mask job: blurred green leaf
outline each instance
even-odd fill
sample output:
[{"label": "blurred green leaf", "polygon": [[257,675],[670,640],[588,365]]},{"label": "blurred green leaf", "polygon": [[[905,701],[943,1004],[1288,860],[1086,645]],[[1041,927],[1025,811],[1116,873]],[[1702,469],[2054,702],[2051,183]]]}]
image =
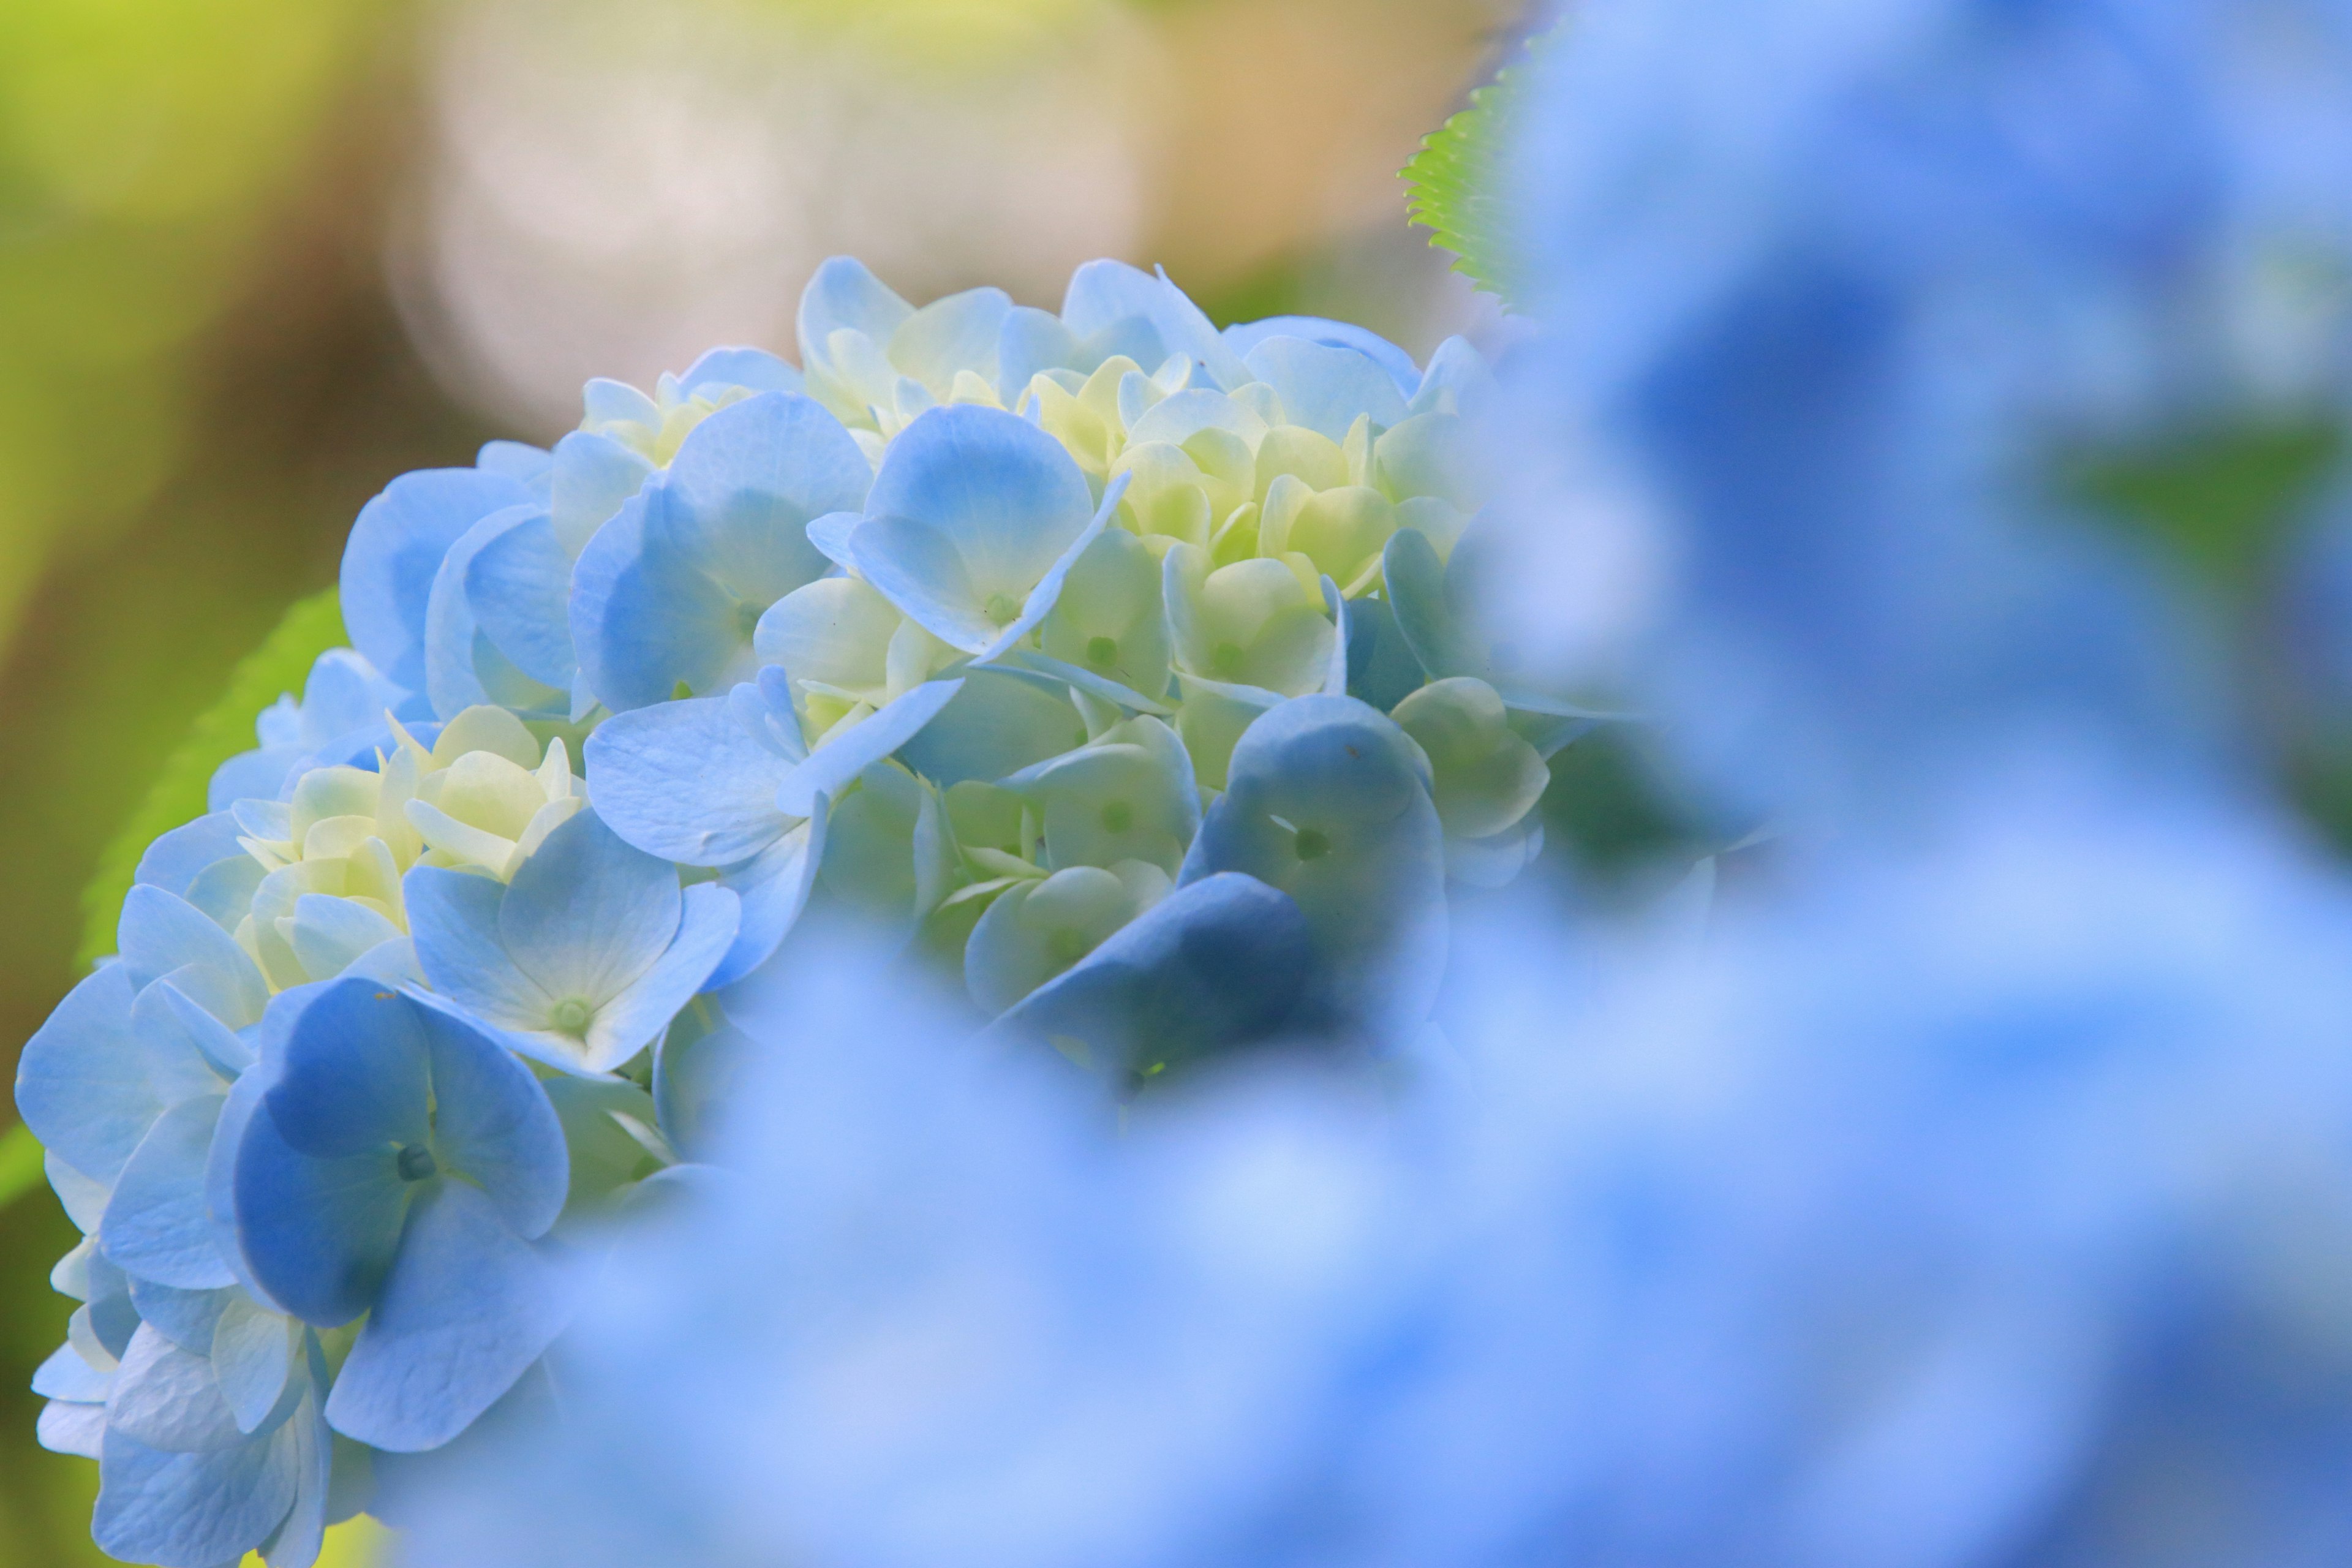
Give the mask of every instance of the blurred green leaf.
[{"label": "blurred green leaf", "polygon": [[94,879],[82,891],[83,937],[78,959],[85,966],[112,951],[120,911],[142,853],[157,836],[205,814],[208,780],[221,763],[255,746],[255,720],[282,694],[299,693],[317,656],[346,641],[337,591],[331,588],[295,604],[263,644],[236,666],[226,695],[194,722],[182,742],[163,765],[142,803],[103,851]]},{"label": "blurred green leaf", "polygon": [[1518,58],[1498,73],[1495,82],[1472,93],[1469,106],[1424,140],[1422,149],[1400,173],[1407,186],[1411,220],[1433,231],[1433,244],[1456,255],[1455,268],[1508,304],[1518,297],[1517,260],[1520,248],[1514,207],[1502,185],[1507,151],[1527,95],[1533,60],[1557,34],[1558,30],[1531,40]]},{"label": "blurred green leaf", "polygon": [[40,1184],[43,1176],[43,1150],[27,1127],[19,1122],[0,1138],[0,1207],[7,1205]]},{"label": "blurred green leaf", "polygon": [[2227,602],[2259,593],[2277,568],[2283,542],[2342,452],[2343,437],[2332,425],[2315,422],[2252,424],[2179,433],[2147,448],[2080,454],[2059,461],[2061,484],[2104,514],[2151,538],[2170,553],[2191,579]]}]

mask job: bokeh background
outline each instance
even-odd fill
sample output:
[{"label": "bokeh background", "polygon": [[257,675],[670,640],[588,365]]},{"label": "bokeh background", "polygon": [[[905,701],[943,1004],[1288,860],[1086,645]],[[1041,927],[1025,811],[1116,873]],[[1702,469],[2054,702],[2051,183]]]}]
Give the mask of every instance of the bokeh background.
[{"label": "bokeh background", "polygon": [[[801,283],[825,255],[855,251],[916,300],[987,281],[1052,306],[1072,265],[1100,254],[1163,265],[1222,321],[1301,310],[1358,319],[1421,353],[1454,331],[1496,342],[1510,329],[1405,223],[1397,168],[1520,37],[1519,0],[15,0],[0,49],[0,809],[10,853],[0,917],[0,1048],[8,1059],[74,979],[78,889],[162,759],[290,600],[331,583],[351,518],[384,481],[406,468],[464,463],[492,436],[550,442],[577,420],[579,383],[600,373],[646,384],[718,342],[786,350]],[[46,1290],[47,1266],[73,1238],[55,1204],[40,1194],[0,1212],[0,1565],[99,1563],[86,1532],[95,1468],[36,1447],[29,1372],[60,1338],[68,1303]],[[1623,758],[1571,748],[1609,846],[1643,846],[1675,830],[1643,815]]]}]

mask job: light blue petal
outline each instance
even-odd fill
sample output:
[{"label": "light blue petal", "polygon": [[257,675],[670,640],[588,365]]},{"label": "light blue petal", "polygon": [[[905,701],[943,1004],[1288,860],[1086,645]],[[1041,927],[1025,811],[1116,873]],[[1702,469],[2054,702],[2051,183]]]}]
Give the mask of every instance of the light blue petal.
[{"label": "light blue petal", "polygon": [[914,312],[912,307],[880,281],[861,262],[848,257],[835,257],[821,264],[803,290],[796,316],[797,334],[804,367],[822,355],[830,334],[844,328],[862,332],[880,344]]},{"label": "light blue petal", "polygon": [[215,1380],[238,1427],[249,1433],[258,1429],[278,1406],[293,1367],[299,1329],[294,1321],[237,1294],[225,1292],[229,1298],[217,1316],[208,1351]]},{"label": "light blue petal", "polygon": [[563,1206],[569,1170],[560,1122],[534,1075],[498,1043],[473,1026],[442,1010],[417,1010],[429,1049],[436,1105],[433,1148],[441,1163],[470,1179],[488,1198],[505,1226],[524,1237],[538,1237],[552,1224]]},{"label": "light blue petal", "polygon": [[274,1080],[265,1099],[278,1134],[300,1153],[324,1160],[375,1153],[392,1143],[418,1144],[427,1137],[430,1094],[425,1038],[416,1004],[371,980],[349,977],[322,985],[290,1021],[282,1051],[273,1053]]},{"label": "light blue petal", "polygon": [[587,422],[600,425],[616,423],[659,426],[662,412],[655,401],[642,391],[627,383],[606,377],[593,377],[583,387],[583,412]]},{"label": "light blue petal", "polygon": [[[992,595],[1025,595],[1085,531],[1097,510],[1084,474],[1057,441],[1013,415],[976,405],[935,409],[916,419],[893,443],[866,503],[868,519],[898,518],[922,523],[952,546],[982,606]],[[862,528],[851,545],[863,573],[869,555]]]},{"label": "light blue petal", "polygon": [[289,1445],[297,1482],[296,1495],[288,1515],[261,1548],[267,1568],[313,1568],[322,1547],[332,1484],[335,1437],[325,1423],[318,1394],[326,1373],[322,1354],[314,1348],[308,1352],[318,1373],[307,1380],[298,1408],[288,1419],[278,1439]]},{"label": "light blue petal", "polygon": [[576,655],[593,691],[615,713],[670,700],[681,681],[698,694],[719,689],[749,675],[751,631],[764,603],[751,610],[693,563],[652,542],[660,530],[652,515],[674,505],[666,486],[657,479],[633,499],[590,542],[574,567],[570,616]]},{"label": "light blue petal", "polygon": [[[740,1101],[742,1071],[757,1056],[751,1037],[716,1015],[715,1008],[706,1019],[690,1011],[675,1024],[656,1051],[653,1091],[660,1131],[688,1161],[706,1159],[719,1146],[720,1131],[728,1109]],[[58,1353],[73,1354],[68,1346]]]},{"label": "light blue petal", "polygon": [[687,889],[675,941],[650,969],[598,1010],[586,1037],[587,1054],[580,1064],[585,1071],[608,1071],[626,1062],[655,1038],[705,984],[733,946],[740,924],[740,906],[737,895],[721,886],[700,884]]},{"label": "light blue petal", "polygon": [[572,560],[559,542],[548,514],[540,510],[499,532],[476,551],[465,571],[465,594],[478,628],[525,675],[550,687],[569,689],[575,668],[568,616]]},{"label": "light blue petal", "polygon": [[289,1311],[320,1327],[340,1326],[369,1310],[397,1247],[410,1193],[397,1173],[393,1148],[336,1160],[313,1159],[292,1149],[279,1133],[267,1105],[257,1097],[238,1130],[225,1114],[222,1133],[237,1132],[231,1166],[232,1214],[246,1266],[268,1297]]},{"label": "light blue petal", "polygon": [[105,1429],[105,1413],[102,1405],[54,1401],[45,1405],[37,1420],[36,1436],[40,1446],[49,1451],[94,1460],[100,1459]]},{"label": "light blue petal", "polygon": [[583,745],[590,796],[596,812],[618,837],[643,851],[682,864],[710,867],[732,865],[761,853],[792,827],[792,819],[775,807],[776,792],[792,764],[755,740],[731,717],[722,699],[696,699],[616,714],[604,722]]},{"label": "light blue petal", "polygon": [[1062,314],[1068,330],[1091,348],[1108,348],[1107,336],[1128,341],[1118,329],[1129,322],[1148,325],[1154,344],[1133,355],[1150,371],[1167,355],[1186,354],[1217,386],[1230,390],[1251,379],[1239,356],[1226,346],[1207,317],[1162,273],[1155,277],[1121,262],[1105,259],[1087,263],[1076,269],[1066,295]]},{"label": "light blue petal", "polygon": [[730,868],[722,877],[721,885],[736,893],[741,906],[735,941],[706,984],[715,990],[746,975],[772,955],[797,921],[805,905],[822,861],[827,802],[820,796],[807,822],[790,831],[753,858]]},{"label": "light blue petal", "polygon": [[234,937],[188,902],[154,887],[133,887],[126,897],[118,928],[118,945],[125,973],[134,985],[143,985],[164,973],[194,965],[216,977],[223,989],[218,994],[235,1006],[238,1015],[223,1020],[237,1027],[258,1018],[268,994],[257,970]]},{"label": "light blue petal", "polygon": [[634,497],[656,470],[651,462],[619,441],[598,432],[576,431],[565,436],[554,447],[549,509],[551,527],[567,555],[576,558],[597,531]]},{"label": "light blue petal", "polygon": [[77,984],[22,1049],[15,1094],[21,1118],[43,1144],[84,1175],[110,1185],[164,1106],[147,1079],[147,1052],[131,1027],[134,993],[129,970],[120,963],[104,965]]},{"label": "light blue petal", "polygon": [[1348,693],[1385,712],[1426,682],[1427,677],[1399,626],[1393,607],[1385,600],[1365,597],[1347,602],[1343,631],[1348,662]]},{"label": "light blue petal", "polygon": [[533,501],[529,487],[509,476],[476,468],[416,471],[396,479],[364,507],[353,527],[342,558],[340,581],[342,613],[352,644],[390,680],[412,691],[425,689],[423,652],[427,600],[443,556],[457,539],[481,518],[504,508]]},{"label": "light blue petal", "polygon": [[679,923],[680,898],[677,872],[670,863],[628,846],[592,811],[579,812],[555,829],[516,873],[499,906],[499,931],[501,944],[523,973],[557,999],[575,997],[600,1005],[648,969],[670,941]]},{"label": "light blue petal", "polygon": [[101,1248],[117,1267],[159,1284],[186,1290],[209,1290],[232,1285],[236,1278],[216,1248],[205,1200],[204,1173],[224,1099],[216,1095],[184,1101],[163,1113],[127,1163],[110,1197],[99,1233]]},{"label": "light blue petal", "polygon": [[1306,921],[1290,897],[1252,878],[1222,872],[1181,887],[1103,942],[1076,965],[1014,1005],[991,1029],[992,1037],[1075,1038],[1088,1045],[1090,1067],[1107,1079],[1155,1066],[1196,1060],[1277,1037],[1291,1024],[1302,1000],[1313,992],[1314,956]]},{"label": "light blue petal", "polygon": [[[425,622],[423,658],[425,689],[436,716],[446,720],[472,706],[499,703],[500,694],[491,691],[489,683],[510,671],[512,679],[527,679],[488,639],[478,622],[466,585],[475,557],[506,533],[543,514],[534,505],[503,509],[482,519],[453,542],[443,558],[431,586]],[[527,695],[531,707],[546,707],[546,692],[521,693],[509,690],[505,696]]]},{"label": "light blue petal", "polygon": [[[184,968],[161,977],[142,993],[133,1008],[133,1023],[151,1047],[151,1079],[170,1100],[215,1092],[254,1063],[256,1051],[249,1038],[231,1029],[198,999],[207,975],[199,969]],[[153,1056],[158,1049],[170,1051],[168,1078]],[[163,1013],[169,1015],[170,1029],[164,1027]]]},{"label": "light blue petal", "polygon": [[1320,318],[1285,315],[1226,328],[1221,336],[1235,353],[1246,356],[1258,345],[1275,337],[1288,337],[1328,347],[1348,349],[1370,359],[1389,374],[1401,395],[1410,399],[1422,388],[1424,374],[1407,352],[1377,334],[1354,324]]},{"label": "light blue petal", "polygon": [[92,1522],[92,1536],[100,1548],[115,1557],[172,1568],[211,1568],[237,1560],[268,1536],[289,1510],[299,1484],[296,1451],[276,1433],[212,1452],[177,1453],[146,1447],[121,1432],[110,1430],[102,1442],[100,1493]]},{"label": "light blue petal", "polygon": [[233,931],[250,910],[252,900],[267,872],[251,856],[243,854],[233,859],[224,859],[205,869],[189,885],[183,895],[193,905],[224,929]]},{"label": "light blue petal", "polygon": [[700,355],[679,378],[679,392],[688,396],[740,386],[757,392],[802,393],[804,384],[801,371],[771,352],[754,347],[736,346],[709,349]]},{"label": "light blue petal", "polygon": [[862,512],[843,511],[827,514],[811,521],[804,531],[812,545],[835,565],[846,568],[852,564],[849,551],[850,539],[864,520]]},{"label": "light blue petal", "polygon": [[1336,629],[1322,689],[1324,695],[1340,697],[1347,696],[1351,658],[1348,642],[1349,618],[1343,598],[1334,580],[1327,574],[1319,580],[1326,610]]},{"label": "light blue petal", "polygon": [[1443,411],[1450,401],[1454,412],[1475,416],[1495,384],[1494,372],[1483,355],[1461,336],[1447,338],[1432,355],[1427,369],[1412,398],[1410,412],[1415,415]]},{"label": "light blue petal", "polygon": [[1127,433],[1129,448],[1152,442],[1181,446],[1203,428],[1219,428],[1255,442],[1264,435],[1265,424],[1255,414],[1223,393],[1202,388],[1191,388],[1171,395],[1142,414]]},{"label": "light blue petal", "polygon": [[564,1310],[555,1269],[528,1243],[507,1227],[488,1195],[461,1182],[436,1181],[419,1197],[377,1304],[341,1370],[325,1408],[330,1425],[349,1437],[394,1453],[435,1448],[458,1435],[510,1388],[561,1330]]},{"label": "light blue petal", "polygon": [[1106,702],[1129,710],[1167,717],[1175,711],[1165,701],[1153,699],[1096,672],[1033,649],[1013,649],[1000,654],[988,668],[1024,670],[1077,689]]},{"label": "light blue petal", "polygon": [[776,808],[787,816],[814,816],[818,797],[835,795],[868,767],[906,747],[958,698],[966,682],[962,679],[928,681],[907,692],[821,746],[778,784]]},{"label": "light blue petal", "polygon": [[32,1392],[45,1398],[80,1403],[103,1403],[111,1386],[116,1373],[93,1367],[69,1343],[58,1347],[35,1372],[31,1384]]},{"label": "light blue petal", "polygon": [[995,667],[974,667],[963,673],[961,691],[898,753],[907,766],[942,790],[972,778],[991,782],[1084,744],[1088,735],[1083,720],[1058,682]]},{"label": "light blue petal", "polygon": [[999,288],[977,288],[931,301],[893,330],[885,347],[892,364],[940,399],[950,395],[957,372],[969,370],[992,384],[998,374],[997,354],[1004,325],[1013,308],[1010,297]]},{"label": "light blue petal", "polygon": [[972,654],[988,647],[997,637],[1001,625],[986,613],[984,598],[956,544],[946,533],[926,523],[904,517],[881,517],[864,521],[845,542],[850,565],[897,608],[950,646]]},{"label": "light blue petal", "polygon": [[1335,441],[1344,441],[1359,415],[1369,415],[1374,426],[1384,428],[1400,423],[1409,415],[1405,396],[1391,375],[1378,362],[1353,349],[1328,346],[1296,337],[1274,336],[1258,342],[1245,357],[1253,375],[1274,388],[1291,423],[1317,430]]},{"label": "light blue petal", "polygon": [[728,406],[704,419],[685,439],[671,464],[667,481],[671,504],[648,523],[648,541],[676,551],[741,601],[764,607],[824,574],[829,562],[807,539],[806,525],[818,517],[861,508],[873,480],[873,470],[855,440],[835,417],[809,397],[770,392]]},{"label": "light blue petal", "polygon": [[493,439],[478,449],[475,466],[483,470],[499,474],[537,489],[542,489],[551,472],[552,456],[547,449],[513,440]]},{"label": "light blue petal", "polygon": [[[130,1294],[142,1321],[152,1326],[183,1349],[198,1355],[209,1355],[219,1316],[231,1300],[240,1299],[240,1292],[229,1288],[186,1289],[171,1287],[133,1276],[128,1279]],[[196,1184],[201,1192],[202,1172],[198,1172]]]},{"label": "light blue petal", "polygon": [[381,913],[348,898],[306,893],[298,897],[289,942],[298,961],[310,976],[324,980],[340,974],[362,955],[403,935],[396,925]]},{"label": "light blue petal", "polygon": [[1016,307],[1008,312],[1000,330],[997,350],[998,371],[997,390],[1005,407],[1014,410],[1037,374],[1049,369],[1073,367],[1080,351],[1076,338],[1056,315],[1029,307]]},{"label": "light blue petal", "polygon": [[[243,831],[224,805],[213,807],[207,815],[157,837],[141,856],[134,876],[134,885],[152,886],[184,898],[197,876],[223,860],[251,859],[237,842]],[[266,793],[274,798],[278,788],[274,785]]]},{"label": "light blue petal", "polygon": [[545,1028],[556,1000],[522,972],[505,950],[499,931],[499,910],[505,889],[493,879],[467,872],[421,866],[409,870],[402,884],[417,963],[434,989],[497,1028],[525,1030]]},{"label": "light blue petal", "polygon": [[207,1355],[187,1352],[151,1325],[142,1324],[127,1347],[109,1400],[110,1428],[148,1447],[174,1452],[216,1451],[243,1444],[247,1437],[221,1394]]},{"label": "light blue petal", "polygon": [[1001,630],[975,657],[982,661],[994,658],[1025,638],[1040,626],[1055,606],[1069,574],[1088,548],[1103,533],[1130,483],[1132,473],[1122,473],[1112,479],[1095,515],[1028,594],[1018,617]]}]

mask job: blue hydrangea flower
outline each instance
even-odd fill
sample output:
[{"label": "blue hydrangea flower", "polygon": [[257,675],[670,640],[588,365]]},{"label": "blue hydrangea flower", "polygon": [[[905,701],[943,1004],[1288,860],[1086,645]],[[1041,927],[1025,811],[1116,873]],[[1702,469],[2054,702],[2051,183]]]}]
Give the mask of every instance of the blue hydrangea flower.
[{"label": "blue hydrangea flower", "polygon": [[506,885],[472,873],[421,866],[410,871],[404,884],[419,968],[436,991],[501,1033],[515,1048],[551,1066],[590,1074],[610,1071],[646,1047],[706,982],[734,943],[740,913],[735,893],[703,883],[680,889],[675,867],[625,843],[593,811],[580,813],[555,830]]},{"label": "blue hydrangea flower", "polygon": [[530,1072],[493,1037],[455,1014],[363,978],[331,983],[293,1010],[259,1069],[238,1082],[215,1181],[223,1211],[232,1217],[243,1263],[265,1297],[308,1323],[332,1329],[366,1316],[326,1400],[326,1419],[349,1436],[394,1452],[429,1448],[448,1441],[511,1386],[558,1331],[562,1308],[549,1265],[530,1244],[555,1222],[568,1190],[565,1144],[555,1113]]}]

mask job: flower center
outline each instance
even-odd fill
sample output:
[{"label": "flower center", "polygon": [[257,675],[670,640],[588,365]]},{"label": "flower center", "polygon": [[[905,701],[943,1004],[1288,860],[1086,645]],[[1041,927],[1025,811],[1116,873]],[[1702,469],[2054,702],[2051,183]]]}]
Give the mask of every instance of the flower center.
[{"label": "flower center", "polygon": [[437,1164],[429,1149],[422,1145],[400,1147],[396,1156],[396,1170],[402,1181],[409,1183],[420,1182],[437,1173]]},{"label": "flower center", "polygon": [[747,640],[751,638],[764,613],[764,607],[751,601],[739,601],[737,615],[740,636]]},{"label": "flower center", "polygon": [[578,1037],[583,1034],[593,1017],[593,1010],[590,1004],[579,998],[569,998],[557,1003],[551,1015],[551,1021],[556,1031]]},{"label": "flower center", "polygon": [[1106,831],[1116,834],[1127,832],[1133,824],[1133,813],[1129,804],[1122,800],[1113,800],[1103,806],[1100,816],[1101,825]]},{"label": "flower center", "polygon": [[1057,929],[1051,933],[1045,943],[1047,954],[1055,964],[1065,967],[1074,964],[1089,951],[1090,945],[1085,934],[1076,929],[1066,927]]},{"label": "flower center", "polygon": [[991,595],[984,607],[986,615],[999,625],[1008,624],[1018,617],[1022,607],[1009,595],[1002,592]]},{"label": "flower center", "polygon": [[1108,668],[1116,663],[1118,650],[1116,641],[1108,636],[1096,636],[1087,642],[1086,651],[1087,662],[1097,668]]},{"label": "flower center", "polygon": [[1313,828],[1298,830],[1295,838],[1295,851],[1301,861],[1309,861],[1322,858],[1330,852],[1331,843],[1326,835]]},{"label": "flower center", "polygon": [[1211,668],[1218,677],[1229,678],[1238,675],[1242,669],[1244,652],[1236,643],[1225,641],[1216,644],[1212,652]]}]

